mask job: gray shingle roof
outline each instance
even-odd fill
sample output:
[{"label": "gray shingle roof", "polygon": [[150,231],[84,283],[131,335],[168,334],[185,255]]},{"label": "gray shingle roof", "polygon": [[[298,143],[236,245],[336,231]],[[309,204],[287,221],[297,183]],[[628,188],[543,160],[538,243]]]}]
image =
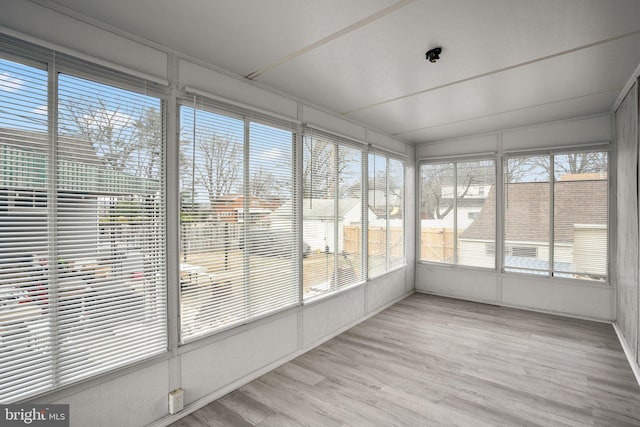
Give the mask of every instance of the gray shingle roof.
[{"label": "gray shingle roof", "polygon": [[[585,180],[583,181],[556,181],[555,186],[554,202],[555,212],[555,242],[573,242],[574,224],[607,224],[608,209],[607,192],[608,180]],[[530,182],[526,183],[510,184],[505,187],[505,239],[521,241],[549,241],[549,183]],[[496,210],[495,203],[486,203],[472,224],[461,234],[461,238],[468,239],[490,240],[495,238],[495,226]],[[495,197],[495,186],[492,186],[487,199],[492,201]]]}]

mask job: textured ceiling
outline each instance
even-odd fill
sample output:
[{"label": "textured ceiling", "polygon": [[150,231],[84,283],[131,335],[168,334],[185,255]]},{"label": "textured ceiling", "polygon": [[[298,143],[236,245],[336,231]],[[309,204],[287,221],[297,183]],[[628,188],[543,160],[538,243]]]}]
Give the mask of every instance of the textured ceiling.
[{"label": "textured ceiling", "polygon": [[[640,61],[640,2],[636,0],[327,0],[225,0],[111,0],[107,1],[55,0],[57,4],[136,35],[270,86],[411,142],[424,142],[609,111],[629,77]],[[436,46],[443,46],[442,60],[435,64],[425,61],[424,51]]]}]

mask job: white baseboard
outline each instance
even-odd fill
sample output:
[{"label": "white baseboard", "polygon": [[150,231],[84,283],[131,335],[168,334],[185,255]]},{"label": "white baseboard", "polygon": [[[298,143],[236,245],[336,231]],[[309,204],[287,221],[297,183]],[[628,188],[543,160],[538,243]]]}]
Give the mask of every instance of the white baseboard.
[{"label": "white baseboard", "polygon": [[633,372],[638,385],[640,385],[640,366],[634,357],[634,355],[627,341],[617,323],[618,322],[613,322],[612,324],[620,342],[624,352],[627,358]]},{"label": "white baseboard", "polygon": [[539,313],[555,315],[569,318],[592,321],[596,322],[609,324],[613,322],[609,319],[580,315],[559,311],[549,310],[522,305],[512,304],[508,304],[498,300],[488,300],[452,294],[416,289],[416,292],[424,294],[438,296],[466,301],[474,302],[491,305],[508,308],[524,310]]}]

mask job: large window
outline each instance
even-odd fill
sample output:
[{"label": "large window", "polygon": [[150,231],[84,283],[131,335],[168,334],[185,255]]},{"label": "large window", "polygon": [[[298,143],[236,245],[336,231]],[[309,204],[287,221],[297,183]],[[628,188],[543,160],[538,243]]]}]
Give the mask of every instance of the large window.
[{"label": "large window", "polygon": [[333,136],[309,129],[304,135],[303,176],[303,242],[305,256],[303,264],[303,286],[305,299],[329,293],[364,280],[363,267],[362,227],[364,214],[363,199],[363,149]]},{"label": "large window", "polygon": [[495,160],[470,160],[468,161],[422,164],[420,170],[421,211],[420,220],[420,259],[424,261],[490,268],[495,268],[496,201],[495,182]]},{"label": "large window", "polygon": [[404,247],[404,163],[383,154],[371,152],[368,156],[368,250],[368,276],[373,277],[379,275],[389,270],[405,264]]},{"label": "large window", "polygon": [[510,156],[505,160],[505,184],[504,267],[505,271],[602,281],[607,279],[608,227],[608,153],[600,151],[583,151],[559,154]]},{"label": "large window", "polygon": [[[136,92],[62,73],[56,74],[58,93],[49,93],[47,69],[0,59],[0,352],[0,402],[11,402],[66,385],[166,351],[165,227],[164,148],[161,99]],[[57,117],[49,117],[49,99],[57,99]]]},{"label": "large window", "polygon": [[253,121],[239,114],[221,113],[204,106],[183,105],[180,110],[181,123],[180,150],[181,211],[180,216],[181,241],[180,256],[181,333],[183,343],[198,337],[298,303],[298,263],[300,254],[297,231],[294,171],[295,133],[289,128]]},{"label": "large window", "polygon": [[[365,281],[368,273],[372,277],[404,264],[404,162],[375,151],[366,157],[365,145],[313,129],[306,129],[301,140],[297,124],[201,97],[178,96],[178,159],[166,159],[166,99],[169,89],[160,84],[2,36],[0,66],[0,362],[0,403],[18,402],[166,353],[168,344],[167,265],[179,267],[176,285],[179,297],[179,345],[236,326]],[[167,162],[179,171],[179,192],[168,199],[179,201],[179,232],[178,259],[167,259]]]}]

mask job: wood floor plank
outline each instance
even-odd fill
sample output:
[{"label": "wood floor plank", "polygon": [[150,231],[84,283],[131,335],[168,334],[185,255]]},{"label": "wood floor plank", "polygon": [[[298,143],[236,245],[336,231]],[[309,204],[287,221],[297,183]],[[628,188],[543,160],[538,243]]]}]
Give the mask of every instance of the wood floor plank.
[{"label": "wood floor plank", "polygon": [[317,426],[403,426],[426,425],[497,426],[640,426],[640,390],[611,325],[420,294],[414,294],[359,325],[177,422],[174,426]]}]

